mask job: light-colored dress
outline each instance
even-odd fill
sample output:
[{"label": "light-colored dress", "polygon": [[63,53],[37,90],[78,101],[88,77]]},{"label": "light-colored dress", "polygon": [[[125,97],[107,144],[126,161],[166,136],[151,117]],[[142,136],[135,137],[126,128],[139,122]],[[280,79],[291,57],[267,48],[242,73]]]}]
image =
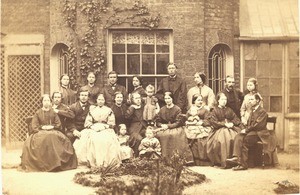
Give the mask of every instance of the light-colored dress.
[{"label": "light-colored dress", "polygon": [[203,96],[203,101],[205,105],[206,105],[210,108],[213,108],[215,105],[215,95],[212,89],[206,85],[204,85],[201,87],[195,86],[189,89],[187,94],[188,102],[188,108],[190,108],[192,104],[192,99],[193,95],[197,94],[201,94],[202,98]]},{"label": "light-colored dress", "polygon": [[107,166],[112,164],[117,166],[121,164],[121,148],[116,135],[112,127],[115,123],[115,118],[113,113],[111,109],[106,106],[98,107],[100,106],[91,106],[89,113],[86,118],[85,123],[85,129],[81,131],[81,137],[74,142],[74,147],[80,164],[88,164],[92,167]]},{"label": "light-colored dress", "polygon": [[127,135],[119,135],[118,138],[119,144],[120,142],[121,150],[121,159],[124,160],[130,159],[133,158],[133,152],[132,148],[129,147],[129,136]]},{"label": "light-colored dress", "polygon": [[156,114],[159,110],[158,100],[157,99],[156,100],[154,96],[150,97],[146,96],[148,97],[145,97],[145,104],[143,114],[143,119],[146,121],[153,121],[156,115]]},{"label": "light-colored dress", "polygon": [[161,155],[161,147],[160,143],[158,139],[154,137],[153,138],[149,138],[145,137],[147,138],[142,139],[141,143],[139,147],[139,155],[142,156],[147,156],[151,157],[151,155],[155,153],[156,154],[159,156]]}]

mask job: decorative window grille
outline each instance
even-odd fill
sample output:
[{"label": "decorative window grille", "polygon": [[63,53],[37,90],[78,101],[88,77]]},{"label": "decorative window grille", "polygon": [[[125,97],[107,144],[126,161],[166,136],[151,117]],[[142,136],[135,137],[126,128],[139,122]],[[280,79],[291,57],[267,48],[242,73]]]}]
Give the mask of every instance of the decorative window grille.
[{"label": "decorative window grille", "polygon": [[209,56],[209,60],[208,58],[209,64],[208,69],[209,75],[208,82],[209,80],[209,85],[213,90],[215,94],[216,94],[224,88],[224,80],[226,75],[225,74],[226,57],[225,52],[221,45],[217,45],[210,51]]},{"label": "decorative window grille", "polygon": [[1,54],[0,58],[1,65],[0,69],[1,75],[1,137],[4,138],[5,136],[5,79],[4,81],[5,74],[5,70],[4,51],[4,47],[1,47]]},{"label": "decorative window grille", "polygon": [[69,73],[68,60],[68,53],[66,49],[62,48],[61,48],[59,52],[59,63],[60,71],[60,75],[64,74],[68,74]]},{"label": "decorative window grille", "polygon": [[25,121],[25,117],[32,116],[41,105],[40,101],[41,91],[41,81],[40,64],[41,64],[39,55],[9,55],[8,58],[8,76],[9,74],[8,83],[8,95],[9,99],[8,101],[9,111],[8,115],[9,119],[9,141],[12,142],[24,141],[26,139],[27,127]]},{"label": "decorative window grille", "polygon": [[109,34],[109,69],[119,72],[119,83],[125,86],[129,92],[132,91],[132,75],[139,75],[143,77],[143,83],[144,87],[149,84],[154,85],[157,89],[157,85],[160,80],[167,75],[166,65],[173,59],[172,40],[172,35],[170,30],[150,30],[145,31],[137,30],[133,31],[125,30],[111,30]]}]

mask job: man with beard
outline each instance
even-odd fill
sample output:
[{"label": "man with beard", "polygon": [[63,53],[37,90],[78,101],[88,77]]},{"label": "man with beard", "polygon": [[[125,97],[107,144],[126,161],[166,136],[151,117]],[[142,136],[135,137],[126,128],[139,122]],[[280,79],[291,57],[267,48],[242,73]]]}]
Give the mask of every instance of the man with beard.
[{"label": "man with beard", "polygon": [[67,131],[66,136],[70,139],[72,143],[74,142],[76,138],[81,136],[81,132],[84,128],[84,125],[86,117],[89,111],[90,103],[88,102],[89,98],[89,92],[88,90],[80,89],[79,94],[78,92],[79,98],[79,100],[70,106],[70,109],[73,113],[75,115],[73,119],[72,120],[68,120]]},{"label": "man with beard", "polygon": [[171,62],[167,64],[167,69],[169,76],[165,78],[163,78],[159,84],[155,97],[156,96],[158,99],[161,107],[165,105],[164,98],[164,93],[166,92],[170,92],[172,93],[174,97],[174,102],[172,102],[180,108],[182,112],[182,113],[186,113],[187,107],[187,88],[185,80],[184,80],[177,75],[177,65]]},{"label": "man with beard", "polygon": [[239,89],[235,89],[235,80],[233,76],[227,76],[225,80],[225,89],[222,90],[222,92],[226,95],[227,99],[227,103],[226,106],[231,108],[238,117],[241,118],[240,110],[242,102],[243,102],[244,95],[243,94]]},{"label": "man with beard", "polygon": [[62,126],[62,133],[66,134],[66,121],[67,119],[71,119],[75,117],[75,115],[70,109],[67,105],[63,104],[62,102],[63,96],[62,98],[62,93],[58,92],[53,92],[52,97],[53,103],[52,107],[55,113],[57,113],[61,122]]}]

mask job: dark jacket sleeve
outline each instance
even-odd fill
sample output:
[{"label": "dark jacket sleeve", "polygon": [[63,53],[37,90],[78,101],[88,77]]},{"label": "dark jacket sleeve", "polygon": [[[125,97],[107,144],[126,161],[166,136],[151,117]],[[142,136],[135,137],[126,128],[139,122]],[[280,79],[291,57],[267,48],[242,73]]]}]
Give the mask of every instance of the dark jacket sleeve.
[{"label": "dark jacket sleeve", "polygon": [[221,121],[220,122],[217,116],[216,110],[213,110],[211,114],[210,120],[210,124],[212,125],[215,130],[216,130],[222,127],[225,127],[225,120]]},{"label": "dark jacket sleeve", "polygon": [[40,129],[41,131],[41,127],[38,117],[38,113],[36,112],[33,117],[32,120],[31,124],[32,126],[32,133],[37,133]]},{"label": "dark jacket sleeve", "polygon": [[178,111],[177,109],[175,113],[174,113],[176,118],[174,122],[169,124],[167,124],[169,129],[177,128],[177,127],[181,126],[182,123],[180,117],[181,111],[179,108]]},{"label": "dark jacket sleeve", "polygon": [[251,123],[247,126],[246,131],[246,132],[255,131],[265,130],[266,128],[268,115],[266,111],[264,110],[260,110],[257,116],[257,118],[256,116],[252,122],[251,120]]},{"label": "dark jacket sleeve", "polygon": [[73,119],[75,116],[75,114],[68,106],[64,105],[59,110],[57,114],[60,115],[64,116],[64,117]]},{"label": "dark jacket sleeve", "polygon": [[181,108],[186,108],[187,106],[187,88],[186,83],[183,79],[180,85],[178,96],[178,100],[177,105],[178,106]]},{"label": "dark jacket sleeve", "polygon": [[61,122],[58,115],[53,111],[54,123],[53,125],[55,130],[59,130],[60,132],[61,128]]}]

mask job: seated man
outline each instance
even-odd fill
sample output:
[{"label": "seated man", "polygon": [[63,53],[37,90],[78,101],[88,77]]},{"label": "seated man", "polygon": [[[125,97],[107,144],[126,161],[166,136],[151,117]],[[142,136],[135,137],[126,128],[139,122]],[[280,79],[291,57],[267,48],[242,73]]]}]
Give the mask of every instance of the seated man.
[{"label": "seated man", "polygon": [[79,100],[70,106],[70,109],[73,113],[74,117],[72,120],[68,120],[66,127],[67,128],[66,135],[71,141],[73,144],[75,140],[75,139],[80,137],[80,133],[84,128],[84,124],[87,114],[88,114],[90,105],[88,101],[89,99],[89,91],[84,89],[80,89],[79,94]]},{"label": "seated man", "polygon": [[261,100],[261,95],[255,94],[249,97],[249,102],[252,107],[252,111],[249,118],[245,129],[242,130],[235,138],[234,142],[233,155],[234,157],[225,161],[229,164],[238,165],[232,169],[235,170],[246,170],[248,167],[248,152],[249,148],[255,146],[259,140],[265,143],[269,143],[269,139],[270,135],[269,131],[267,129],[267,121],[268,115],[266,111],[259,104]]}]

